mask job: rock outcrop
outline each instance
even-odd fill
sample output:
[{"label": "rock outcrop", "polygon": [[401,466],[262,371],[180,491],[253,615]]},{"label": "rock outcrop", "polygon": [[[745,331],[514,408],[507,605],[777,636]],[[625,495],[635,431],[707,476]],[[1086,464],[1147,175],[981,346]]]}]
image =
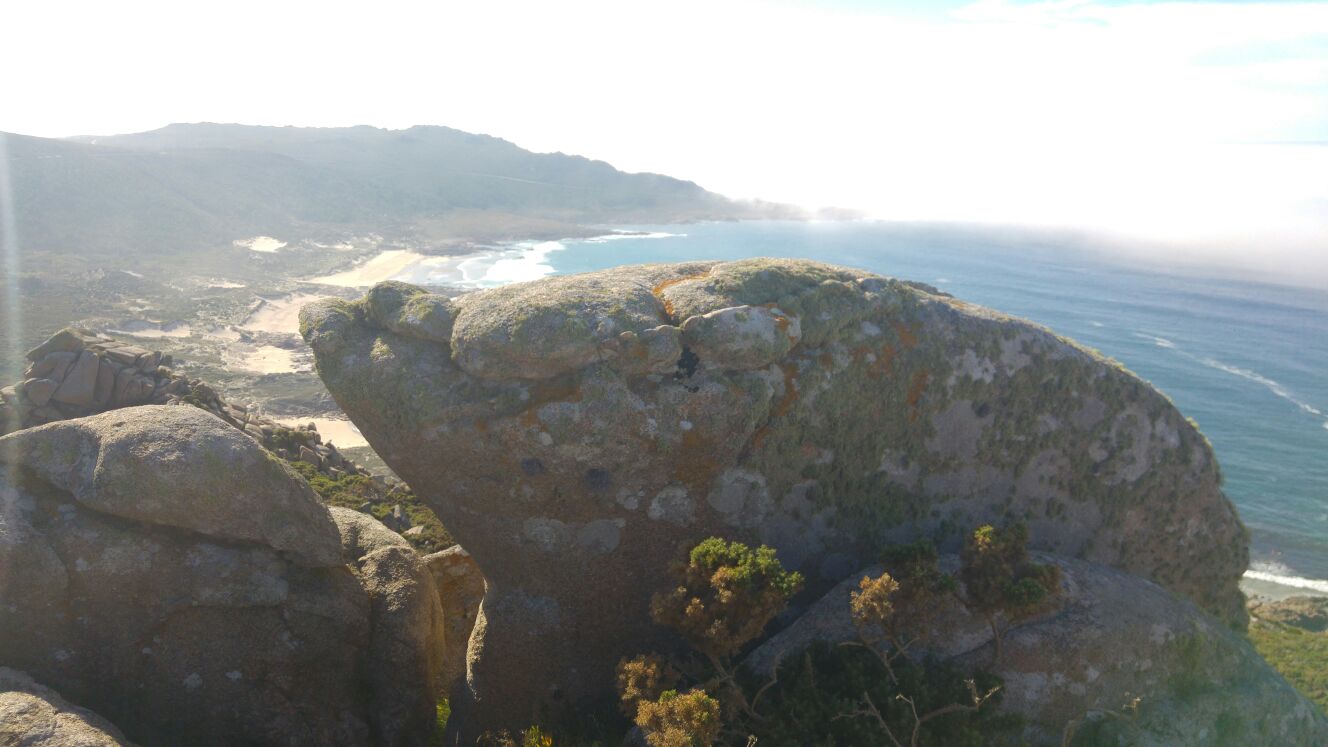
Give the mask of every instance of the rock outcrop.
[{"label": "rock outcrop", "polygon": [[[912,641],[907,654],[920,661],[929,656],[952,661],[967,671],[983,668],[1004,679],[1001,709],[1022,716],[1027,729],[1022,736],[1031,744],[1060,745],[1068,723],[1114,735],[1109,742],[1135,745],[1282,744],[1328,744],[1328,719],[1264,661],[1245,638],[1188,602],[1137,576],[1085,561],[1035,553],[1035,561],[1055,564],[1061,569],[1061,591],[1050,608],[1003,631],[1001,656],[992,665],[994,644],[989,624],[947,595],[928,600],[928,606],[900,611],[905,620],[926,620],[907,634]],[[850,596],[863,576],[878,577],[883,568],[874,565],[852,575],[816,602],[795,621],[749,654],[743,663],[759,676],[767,679],[778,665],[816,640],[832,644],[859,639],[850,615]],[[952,573],[960,564],[956,556],[943,556],[941,568]],[[1137,710],[1125,709],[1138,696]],[[1110,714],[1129,715],[1128,719],[1111,719]]]},{"label": "rock outcrop", "polygon": [[144,406],[30,428],[0,438],[0,651],[0,664],[20,669],[115,722],[130,738],[147,744],[411,745],[423,743],[431,729],[442,616],[431,576],[402,540],[361,514],[330,514],[306,482],[285,463],[230,425],[195,407]]},{"label": "rock outcrop", "polygon": [[822,591],[873,560],[884,544],[928,535],[950,549],[977,523],[1026,521],[1033,547],[1122,569],[1158,583],[1232,624],[1246,621],[1237,581],[1247,564],[1246,532],[1219,487],[1219,471],[1208,443],[1165,397],[1122,367],[1035,325],[958,301],[924,286],[806,261],[756,259],[632,267],[518,284],[447,299],[397,282],[379,285],[362,301],[323,300],[302,310],[301,328],[329,390],[383,459],[419,493],[479,564],[489,585],[471,641],[468,687],[454,703],[454,740],[491,728],[520,728],[556,710],[612,697],[612,666],[619,656],[669,644],[649,621],[648,598],[664,584],[667,566],[683,549],[710,534],[769,544],[809,578],[809,594]]},{"label": "rock outcrop", "polygon": [[24,428],[132,406],[151,404],[189,404],[205,409],[256,440],[285,460],[307,462],[332,479],[347,474],[369,474],[368,470],[348,459],[331,444],[325,444],[313,423],[301,428],[290,428],[250,408],[226,401],[206,383],[172,369],[173,356],[72,327],[63,329],[26,354],[29,361],[23,382],[0,389],[0,435]]},{"label": "rock outcrop", "polygon": [[485,581],[476,563],[467,551],[458,544],[444,550],[425,556],[424,561],[433,576],[443,610],[447,649],[443,676],[445,692],[450,692],[454,684],[465,677],[468,643],[485,591]]},{"label": "rock outcrop", "polygon": [[54,691],[35,682],[25,673],[0,666],[0,745],[19,747],[132,747],[115,726],[93,712],[70,704]]}]

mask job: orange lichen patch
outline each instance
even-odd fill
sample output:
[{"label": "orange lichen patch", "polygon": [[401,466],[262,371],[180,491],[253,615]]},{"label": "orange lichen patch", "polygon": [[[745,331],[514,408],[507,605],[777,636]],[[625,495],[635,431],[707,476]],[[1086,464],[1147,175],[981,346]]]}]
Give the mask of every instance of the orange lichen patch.
[{"label": "orange lichen patch", "polygon": [[900,322],[894,321],[892,325],[900,339],[901,346],[906,349],[911,349],[917,345],[918,339],[915,332]]},{"label": "orange lichen patch", "polygon": [[809,442],[804,442],[800,448],[803,456],[809,458],[813,458],[819,455],[819,449],[813,444]]},{"label": "orange lichen patch", "polygon": [[482,434],[487,433],[488,429],[488,421],[478,419],[474,421],[474,426],[477,432]]},{"label": "orange lichen patch", "polygon": [[832,368],[834,363],[834,356],[828,352],[823,352],[818,357],[818,362],[823,366],[827,368]]},{"label": "orange lichen patch", "polygon": [[666,289],[676,284],[690,280],[702,278],[707,276],[708,272],[703,272],[669,279],[662,281],[654,286],[651,291],[654,296],[659,299],[671,323],[675,316],[675,309],[671,301],[666,298],[662,295]]},{"label": "orange lichen patch", "polygon": [[522,412],[519,420],[522,425],[529,427],[533,427],[538,425],[539,421],[537,413],[537,408],[532,407]]},{"label": "orange lichen patch", "polygon": [[772,410],[772,417],[781,417],[786,414],[798,398],[797,380],[798,366],[793,363],[785,363],[779,366],[783,374],[784,384],[784,393],[780,400]]},{"label": "orange lichen patch", "polygon": [[918,404],[926,389],[929,379],[929,372],[925,370],[921,370],[914,373],[906,397],[906,402],[910,410],[909,416],[910,422],[916,421],[919,413],[918,409]]}]

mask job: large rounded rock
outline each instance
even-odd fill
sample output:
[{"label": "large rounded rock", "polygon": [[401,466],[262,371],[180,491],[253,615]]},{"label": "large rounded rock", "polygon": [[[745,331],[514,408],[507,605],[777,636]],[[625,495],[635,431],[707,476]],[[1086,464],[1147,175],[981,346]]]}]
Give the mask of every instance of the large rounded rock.
[{"label": "large rounded rock", "polygon": [[[0,664],[24,670],[73,700],[111,718],[132,739],[147,744],[410,745],[424,742],[432,724],[419,715],[434,694],[429,672],[443,643],[432,633],[439,606],[427,571],[397,551],[377,554],[363,543],[343,551],[342,531],[306,483],[251,439],[210,414],[192,407],[153,406],[134,408],[32,428],[0,438],[0,642]],[[383,674],[387,665],[401,670],[397,680]]]},{"label": "large rounded rock", "polygon": [[613,665],[619,656],[669,643],[649,621],[648,598],[665,583],[666,566],[688,545],[714,534],[774,545],[786,562],[809,576],[809,593],[823,590],[873,558],[884,543],[929,535],[947,548],[978,523],[1019,519],[1029,524],[1033,547],[1117,567],[1155,581],[1235,624],[1246,619],[1237,582],[1247,562],[1246,533],[1219,487],[1219,473],[1208,443],[1164,396],[1123,368],[1044,329],[940,295],[921,286],[812,262],[760,259],[632,267],[508,286],[453,299],[449,341],[394,319],[387,325],[366,302],[322,301],[302,310],[301,327],[329,390],[387,463],[419,492],[478,563],[490,585],[472,639],[467,694],[455,703],[454,722],[464,737],[488,728],[521,727],[551,710],[611,698]]},{"label": "large rounded rock", "polygon": [[20,747],[132,747],[115,726],[93,712],[70,704],[54,691],[35,682],[27,674],[0,666],[0,745]]},{"label": "large rounded rock", "polygon": [[[1328,744],[1328,719],[1264,661],[1245,638],[1202,611],[1151,582],[1111,568],[1075,559],[1035,553],[1033,559],[1060,567],[1061,587],[1051,606],[1002,632],[1001,656],[993,662],[994,636],[985,618],[972,614],[949,595],[930,599],[926,607],[901,609],[904,618],[927,621],[908,632],[910,657],[949,660],[966,670],[985,669],[1004,679],[1000,709],[1020,715],[1026,728],[1022,738],[1035,745],[1060,745],[1067,727],[1099,731],[1100,743],[1141,745],[1278,744]],[[877,577],[883,570],[877,565],[857,572],[831,590],[788,626],[749,654],[743,663],[761,678],[769,678],[778,665],[817,640],[833,644],[859,639],[850,614],[850,598],[862,577]],[[959,563],[956,556],[942,556],[942,569],[954,571]],[[1138,697],[1137,710],[1125,710]],[[1128,712],[1129,719],[1110,718]]]}]

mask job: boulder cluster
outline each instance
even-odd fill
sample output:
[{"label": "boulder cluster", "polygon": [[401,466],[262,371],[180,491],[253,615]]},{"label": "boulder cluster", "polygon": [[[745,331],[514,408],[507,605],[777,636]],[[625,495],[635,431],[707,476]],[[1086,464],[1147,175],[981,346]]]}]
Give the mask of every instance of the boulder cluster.
[{"label": "boulder cluster", "polygon": [[[926,286],[808,261],[754,259],[629,267],[518,284],[447,298],[401,283],[380,284],[359,302],[329,299],[304,307],[300,325],[327,388],[382,458],[423,498],[477,561],[489,583],[470,644],[468,678],[454,695],[450,742],[465,745],[485,730],[519,729],[552,713],[575,711],[613,698],[614,665],[621,657],[680,645],[650,618],[650,596],[667,585],[669,564],[707,535],[773,546],[784,563],[807,577],[804,603],[876,560],[889,544],[927,538],[949,552],[978,524],[1024,522],[1033,549],[1124,571],[1194,603],[1193,611],[1239,627],[1247,620],[1238,582],[1248,562],[1246,531],[1224,494],[1211,446],[1165,396],[1118,364],[1038,326],[954,299]],[[1093,685],[1083,672],[1106,663],[1048,661],[1047,667],[1076,666],[1081,672],[1046,672]]]},{"label": "boulder cluster", "polygon": [[4,405],[9,410],[0,421],[10,420],[24,427],[82,416],[120,407],[148,404],[164,404],[190,395],[190,382],[172,371],[172,356],[74,328],[65,328],[26,355],[29,361],[23,381],[0,390]]},{"label": "boulder cluster", "polygon": [[341,454],[332,443],[324,443],[313,422],[297,429],[285,426],[251,408],[225,401],[209,384],[173,370],[173,356],[73,327],[63,329],[27,354],[28,363],[22,382],[0,389],[0,435],[15,430],[126,407],[149,404],[166,405],[190,404],[208,411],[243,432],[285,460],[306,462],[333,479],[349,474],[370,475],[369,471]]},{"label": "boulder cluster", "polygon": [[0,438],[0,652],[0,661],[114,722],[130,739],[146,744],[410,745],[423,743],[433,729],[445,655],[444,616],[433,575],[411,546],[376,520],[356,511],[326,507],[299,474],[238,430],[195,407],[141,406],[29,428]]},{"label": "boulder cluster", "polygon": [[[377,451],[464,544],[423,556],[396,531],[415,532],[404,508],[360,502],[363,471],[310,430],[285,428],[172,371],[168,357],[79,330],[65,330],[32,352],[25,381],[2,391],[0,450],[0,745],[433,745],[437,702],[451,699],[446,745],[616,709],[614,665],[624,656],[684,652],[683,640],[651,619],[651,597],[671,585],[670,567],[705,537],[768,545],[806,580],[800,595],[742,658],[745,673],[761,679],[811,642],[852,639],[849,593],[899,545],[925,539],[939,550],[941,571],[955,571],[956,552],[977,525],[1023,525],[1036,562],[1057,572],[1047,605],[999,625],[945,594],[924,599],[925,633],[907,655],[940,659],[966,671],[989,666],[1004,682],[999,708],[1018,719],[1028,744],[1063,744],[1075,724],[1128,711],[1135,744],[1328,744],[1328,719],[1267,666],[1240,632],[1248,618],[1237,583],[1248,561],[1246,532],[1224,494],[1211,446],[1162,394],[1114,362],[1034,325],[964,303],[926,286],[807,261],[758,259],[634,267],[543,280],[447,298],[401,283],[382,283],[357,302],[329,299],[304,308],[300,323],[325,384]],[[1322,606],[1254,607],[1256,616],[1322,622]]]}]

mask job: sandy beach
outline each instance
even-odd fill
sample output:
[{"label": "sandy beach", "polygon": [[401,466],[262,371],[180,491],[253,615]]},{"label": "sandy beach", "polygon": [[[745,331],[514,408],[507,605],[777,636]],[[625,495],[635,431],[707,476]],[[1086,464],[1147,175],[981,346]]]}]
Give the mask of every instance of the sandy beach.
[{"label": "sandy beach", "polygon": [[246,319],[240,328],[249,331],[298,335],[298,311],[305,305],[322,297],[316,294],[295,294],[279,299],[267,300]]},{"label": "sandy beach", "polygon": [[287,418],[276,421],[283,425],[294,428],[303,427],[306,423],[314,422],[324,442],[333,442],[338,448],[354,448],[368,445],[367,441],[349,420],[339,418],[319,417],[309,418]]},{"label": "sandy beach", "polygon": [[379,282],[390,279],[412,265],[426,259],[426,256],[409,250],[385,250],[367,261],[347,271],[310,279],[306,282],[318,284],[352,288],[367,287]]}]

